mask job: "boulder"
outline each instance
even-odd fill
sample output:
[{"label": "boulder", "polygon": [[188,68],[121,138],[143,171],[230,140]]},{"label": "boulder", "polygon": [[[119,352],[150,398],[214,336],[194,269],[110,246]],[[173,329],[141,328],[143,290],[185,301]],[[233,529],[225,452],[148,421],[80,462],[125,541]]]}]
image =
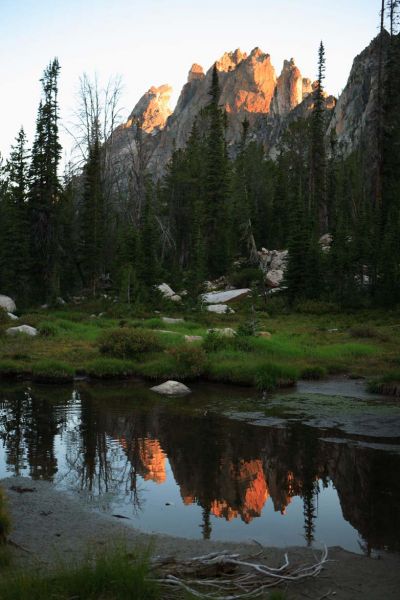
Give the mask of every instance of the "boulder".
[{"label": "boulder", "polygon": [[182,297],[180,295],[176,294],[174,294],[174,295],[170,297],[171,301],[176,302],[180,302],[182,301]]},{"label": "boulder", "polygon": [[12,313],[16,310],[16,305],[13,299],[9,297],[4,295],[0,295],[0,308]]},{"label": "boulder", "polygon": [[235,311],[226,304],[212,304],[207,306],[207,311],[212,312],[219,314],[233,314]]},{"label": "boulder", "polygon": [[38,335],[38,330],[35,328],[28,325],[20,325],[20,326],[9,328],[5,332],[9,335],[13,335],[24,334],[32,337]]},{"label": "boulder", "polygon": [[165,283],[163,283],[155,287],[158,289],[163,296],[164,298],[168,298],[170,299],[177,294],[175,294],[175,293],[169,285]]},{"label": "boulder", "polygon": [[272,336],[272,334],[270,332],[266,331],[260,331],[257,335],[258,337],[267,338],[271,338]]},{"label": "boulder", "polygon": [[230,328],[211,328],[213,329],[208,329],[207,333],[215,333],[223,337],[235,337],[236,333],[234,329]]},{"label": "boulder", "polygon": [[185,335],[184,338],[186,342],[191,343],[199,341],[202,341],[203,337],[202,336],[192,335]]},{"label": "boulder", "polygon": [[183,323],[185,319],[181,318],[176,318],[162,317],[162,321],[165,323],[170,324]]},{"label": "boulder", "polygon": [[207,304],[223,304],[227,302],[248,296],[252,291],[248,288],[241,289],[235,289],[218,292],[210,292],[202,295],[202,300]]},{"label": "boulder", "polygon": [[12,320],[18,320],[19,318],[19,317],[10,312],[7,312],[8,317]]},{"label": "boulder", "polygon": [[265,281],[268,287],[274,288],[278,288],[282,282],[284,278],[284,271],[279,269],[272,269],[267,272],[265,276]]},{"label": "boulder", "polygon": [[319,242],[322,252],[326,253],[330,251],[331,246],[333,239],[333,238],[332,234],[328,233],[326,233],[320,237]]},{"label": "boulder", "polygon": [[168,380],[162,384],[152,387],[151,390],[157,393],[162,395],[173,396],[178,396],[185,395],[192,392],[186,385],[179,382],[171,380]]}]

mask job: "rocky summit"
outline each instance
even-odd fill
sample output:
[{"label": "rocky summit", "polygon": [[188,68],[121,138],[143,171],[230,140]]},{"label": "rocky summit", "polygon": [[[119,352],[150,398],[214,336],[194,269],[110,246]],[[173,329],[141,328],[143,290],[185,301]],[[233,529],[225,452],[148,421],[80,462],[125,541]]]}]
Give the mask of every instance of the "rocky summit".
[{"label": "rocky summit", "polygon": [[[227,141],[230,152],[234,154],[241,136],[243,122],[246,117],[249,122],[251,138],[262,143],[268,154],[274,158],[282,135],[289,123],[310,113],[313,106],[313,90],[316,83],[304,76],[293,58],[285,60],[279,75],[273,65],[269,54],[257,47],[248,54],[238,49],[232,52],[227,52],[215,63],[219,73],[219,81],[221,90],[220,103],[227,113]],[[206,73],[201,66],[195,63],[190,69],[174,110],[170,108],[171,87],[167,85],[150,88],[137,103],[126,122],[117,129],[114,136],[113,153],[119,163],[137,151],[136,132],[139,123],[141,127],[148,169],[158,176],[162,174],[174,148],[184,147],[196,118],[209,101],[209,92],[212,74],[212,65]],[[357,146],[373,115],[378,86],[378,49],[380,41],[379,35],[354,61],[347,85],[338,100],[326,93],[325,104],[327,115],[327,135],[334,128],[340,142],[350,151]],[[384,35],[383,46],[388,41]]]}]

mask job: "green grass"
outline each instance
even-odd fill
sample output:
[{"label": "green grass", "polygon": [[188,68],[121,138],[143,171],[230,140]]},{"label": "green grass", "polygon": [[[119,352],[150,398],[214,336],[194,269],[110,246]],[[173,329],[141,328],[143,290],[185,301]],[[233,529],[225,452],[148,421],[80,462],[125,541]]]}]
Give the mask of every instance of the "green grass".
[{"label": "green grass", "polygon": [[90,557],[76,565],[68,566],[61,566],[46,573],[36,571],[16,570],[11,574],[5,575],[0,579],[0,600],[106,600],[156,600],[159,596],[158,586],[150,580],[146,555],[144,557],[133,556],[122,547],[94,557]]},{"label": "green grass", "polygon": [[391,395],[396,397],[400,397],[400,370],[396,370],[382,377],[370,381],[368,387],[369,391],[386,395]]},{"label": "green grass", "polygon": [[0,359],[0,379],[5,378],[16,378],[21,376],[24,372],[24,370],[20,363],[15,360],[9,359]]},{"label": "green grass", "polygon": [[91,377],[101,379],[117,379],[126,378],[134,374],[133,363],[129,361],[113,358],[99,357],[85,364],[83,369],[85,373]]},{"label": "green grass", "polygon": [[[297,377],[316,378],[344,373],[375,378],[389,376],[400,367],[400,355],[396,339],[400,326],[400,313],[395,311],[361,311],[350,313],[329,313],[327,305],[314,307],[318,313],[308,313],[313,307],[308,305],[305,312],[297,313],[277,310],[272,316],[263,310],[256,313],[259,329],[271,332],[272,338],[239,335],[232,339],[207,335],[207,329],[231,327],[237,331],[250,318],[247,309],[237,305],[237,314],[220,316],[204,312],[188,312],[188,319],[180,323],[164,323],[161,318],[144,312],[135,314],[134,308],[112,307],[100,318],[92,318],[90,313],[102,311],[99,303],[96,308],[89,305],[80,311],[75,307],[52,310],[42,310],[21,316],[20,322],[38,327],[41,335],[34,338],[23,336],[12,337],[0,333],[0,377],[16,377],[30,374],[42,360],[58,361],[78,372],[86,372],[95,377],[125,377],[132,374],[154,380],[166,378],[192,379],[197,377],[237,384],[254,385],[256,374],[266,368],[295,369]],[[122,362],[104,362],[101,352],[105,339],[114,337],[116,329],[122,337],[108,355],[112,359],[123,359]],[[189,353],[197,353],[188,347],[203,348],[207,354],[206,364],[192,359],[191,366],[184,358],[184,351],[174,349],[187,346]],[[185,344],[184,335],[200,335],[204,340],[191,344]],[[163,313],[177,318],[179,308]],[[146,344],[146,338],[156,339],[158,343]],[[133,346],[128,338],[132,335],[136,336]],[[158,329],[171,333],[157,333]]]},{"label": "green grass", "polygon": [[75,369],[69,365],[53,359],[44,359],[32,365],[32,376],[34,381],[41,383],[67,383],[72,381],[75,373]]}]

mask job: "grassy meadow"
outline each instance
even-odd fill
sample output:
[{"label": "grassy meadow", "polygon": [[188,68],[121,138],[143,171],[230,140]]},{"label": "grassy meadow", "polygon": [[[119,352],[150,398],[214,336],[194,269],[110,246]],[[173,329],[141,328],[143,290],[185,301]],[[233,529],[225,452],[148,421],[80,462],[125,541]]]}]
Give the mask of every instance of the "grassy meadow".
[{"label": "grassy meadow", "polygon": [[[400,375],[400,354],[397,341],[400,331],[400,312],[362,311],[351,313],[335,312],[319,303],[293,312],[274,308],[254,311],[247,300],[235,306],[236,313],[232,315],[216,315],[194,308],[182,308],[166,303],[161,308],[164,316],[184,319],[183,322],[167,323],[155,311],[138,313],[131,309],[104,303],[49,309],[20,314],[20,321],[10,322],[4,313],[0,322],[0,378],[28,378],[38,382],[67,383],[77,376],[110,379],[136,376],[156,381],[169,378],[189,381],[201,378],[206,380],[253,386],[268,390],[291,385],[299,379],[317,379],[340,374],[371,379],[371,389],[398,394]],[[40,334],[35,337],[5,335],[6,328],[24,323],[37,328]],[[211,329],[231,328],[237,333],[232,337],[224,337],[219,332],[207,333]],[[202,339],[187,341],[184,336],[197,336]]]}]

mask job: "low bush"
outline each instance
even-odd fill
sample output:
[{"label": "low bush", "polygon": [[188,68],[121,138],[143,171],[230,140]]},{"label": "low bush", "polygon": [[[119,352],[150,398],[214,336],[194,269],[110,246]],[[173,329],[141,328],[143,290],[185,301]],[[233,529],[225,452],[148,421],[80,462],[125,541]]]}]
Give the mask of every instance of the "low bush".
[{"label": "low bush", "polygon": [[196,378],[202,375],[205,369],[207,361],[206,351],[203,348],[186,344],[184,344],[170,348],[167,353],[172,357],[176,365],[176,371],[179,376],[186,378]]},{"label": "low bush", "polygon": [[258,368],[255,374],[254,381],[257,388],[263,391],[273,391],[278,388],[290,386],[295,384],[298,378],[298,373],[295,368],[269,363]]},{"label": "low bush", "polygon": [[6,310],[1,307],[0,308],[0,326],[3,325],[8,325],[10,322],[10,318],[9,318]]},{"label": "low bush", "polygon": [[160,340],[153,331],[137,328],[123,328],[104,331],[99,338],[99,348],[101,353],[117,358],[133,358],[143,353],[153,352],[161,350],[162,346]]},{"label": "low bush", "polygon": [[323,367],[317,366],[309,366],[304,368],[301,372],[301,378],[305,380],[319,380],[324,378],[327,374],[327,369]]},{"label": "low bush", "polygon": [[210,330],[206,336],[203,341],[203,348],[206,353],[210,353],[217,352],[227,349],[232,348],[232,339],[221,335],[215,330]]},{"label": "low bush", "polygon": [[398,397],[400,397],[400,371],[395,371],[382,377],[373,380],[368,383],[368,388],[369,392]]},{"label": "low bush", "polygon": [[260,325],[258,319],[254,317],[245,321],[241,322],[237,330],[237,336],[255,336],[260,330]]},{"label": "low bush", "polygon": [[101,379],[125,378],[131,376],[133,373],[133,369],[132,365],[129,361],[113,358],[97,358],[87,363],[84,367],[84,372],[91,377]]},{"label": "low bush", "polygon": [[20,364],[11,360],[6,359],[2,359],[0,362],[0,378],[15,378],[23,374],[24,371]]},{"label": "low bush", "polygon": [[236,288],[244,288],[251,287],[255,283],[261,282],[263,278],[263,274],[260,268],[254,267],[246,267],[238,271],[236,271],[229,275],[229,280],[231,285]]},{"label": "low bush", "polygon": [[50,359],[45,359],[32,365],[32,376],[34,381],[41,383],[67,383],[73,380],[75,372],[74,368],[64,363]]},{"label": "low bush", "polygon": [[295,304],[294,308],[297,312],[305,314],[313,314],[317,315],[332,314],[340,312],[340,308],[335,303],[316,300],[306,300]]},{"label": "low bush", "polygon": [[38,327],[39,334],[44,337],[52,337],[56,336],[59,332],[59,328],[53,322],[49,321],[44,321],[39,323],[37,329]]},{"label": "low bush", "polygon": [[381,341],[388,341],[390,337],[381,332],[373,327],[365,325],[358,325],[352,327],[349,331],[350,336],[354,338],[377,339]]}]

